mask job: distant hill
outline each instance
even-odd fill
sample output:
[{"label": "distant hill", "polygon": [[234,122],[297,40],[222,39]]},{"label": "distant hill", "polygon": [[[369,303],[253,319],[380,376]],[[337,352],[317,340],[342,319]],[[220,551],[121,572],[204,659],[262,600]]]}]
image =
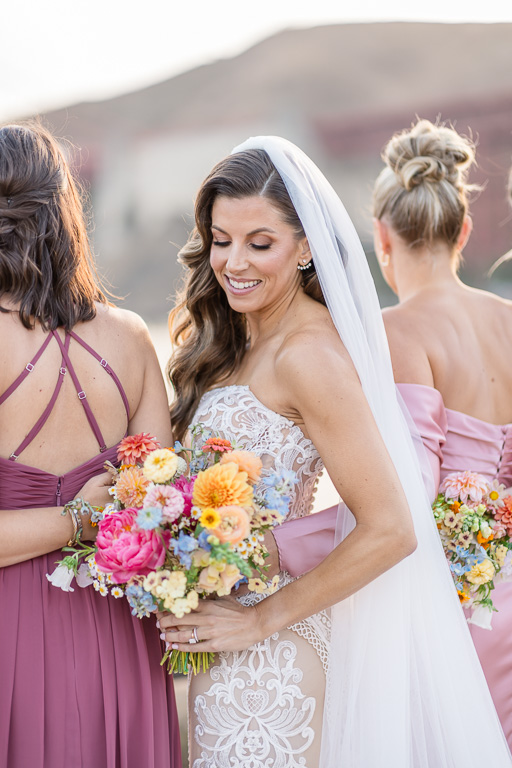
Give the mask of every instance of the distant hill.
[{"label": "distant hill", "polygon": [[174,244],[182,244],[191,225],[192,195],[212,164],[250,134],[279,133],[298,143],[319,163],[341,194],[367,247],[371,251],[368,217],[371,184],[380,167],[379,151],[394,130],[407,127],[417,114],[433,119],[440,114],[465,132],[470,126],[479,137],[480,170],[475,177],[488,185],[474,206],[475,234],[466,255],[472,278],[512,243],[512,227],[504,195],[505,179],[512,153],[512,25],[379,23],[340,25],[285,31],[268,38],[236,57],[200,67],[156,85],[106,101],[77,105],[45,115],[52,128],[81,147],[81,173],[90,186],[96,224],[94,238],[100,261],[120,291],[132,294],[126,303],[151,318],[164,316],[167,308],[166,298],[179,275]]}]

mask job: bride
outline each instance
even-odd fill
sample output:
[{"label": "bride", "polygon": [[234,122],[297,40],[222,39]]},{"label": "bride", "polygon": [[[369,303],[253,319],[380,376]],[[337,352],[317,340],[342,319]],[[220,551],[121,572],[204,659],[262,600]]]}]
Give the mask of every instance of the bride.
[{"label": "bride", "polygon": [[505,768],[511,760],[444,560],[407,424],[398,403],[377,296],[358,237],[339,199],[319,170],[297,147],[278,137],[250,139],[214,168],[199,191],[196,203],[196,228],[180,255],[189,272],[184,298],[174,316],[174,340],[179,345],[168,369],[177,395],[172,411],[175,436],[181,440],[191,422],[199,422],[262,456],[264,468],[297,475],[287,518],[309,514],[316,480],[325,466],[346,506],[340,503],[336,549],[319,566],[295,582],[284,572],[276,594],[202,601],[191,622],[160,614],[160,625],[172,647],[187,651],[198,640],[198,649],[219,652],[211,669],[190,680],[190,763],[193,768],[296,768],[463,768],[480,766],[483,761]]}]

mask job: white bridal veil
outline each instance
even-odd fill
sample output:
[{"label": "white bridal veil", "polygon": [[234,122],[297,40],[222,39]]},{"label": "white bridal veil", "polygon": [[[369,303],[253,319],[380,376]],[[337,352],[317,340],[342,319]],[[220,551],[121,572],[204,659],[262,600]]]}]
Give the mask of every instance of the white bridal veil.
[{"label": "white bridal veil", "polygon": [[[321,768],[480,768],[484,765],[507,768],[512,762],[448,569],[422,479],[421,469],[396,393],[388,347],[376,291],[359,238],[341,200],[315,164],[296,146],[279,137],[253,137],[233,150],[265,149],[284,182],[307,237],[323,293],[335,326],[356,367],[362,386],[408,499],[418,541],[415,553],[332,609],[332,643],[324,715]],[[338,542],[346,535],[354,524],[353,516],[340,505],[338,516]]]}]

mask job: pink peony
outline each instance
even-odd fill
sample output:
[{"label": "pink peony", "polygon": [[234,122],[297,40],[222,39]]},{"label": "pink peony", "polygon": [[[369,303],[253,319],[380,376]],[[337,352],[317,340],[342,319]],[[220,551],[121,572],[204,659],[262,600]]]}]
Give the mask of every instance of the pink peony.
[{"label": "pink peony", "polygon": [[192,501],[194,484],[197,476],[193,476],[188,480],[184,475],[173,481],[173,487],[177,489],[182,495],[184,502],[184,506],[183,513],[185,516],[189,516],[193,505]]},{"label": "pink peony", "polygon": [[440,486],[440,492],[444,494],[446,498],[451,498],[467,504],[469,500],[475,504],[479,504],[488,490],[488,484],[484,476],[470,471],[449,474]]},{"label": "pink peony", "polygon": [[143,432],[133,436],[127,436],[120,441],[117,454],[120,462],[125,465],[131,465],[142,464],[147,456],[154,450],[160,448],[160,444],[156,439],[148,433]]},{"label": "pink peony", "polygon": [[166,549],[171,535],[169,531],[159,533],[155,530],[143,530],[136,527],[135,520],[139,510],[129,508],[109,515],[99,523],[96,544],[98,549],[94,559],[99,570],[112,574],[113,583],[123,583],[135,576],[146,575],[162,565],[165,559]]},{"label": "pink peony", "polygon": [[144,501],[144,507],[161,507],[164,521],[171,523],[175,522],[179,518],[183,511],[185,506],[185,501],[182,494],[176,488],[171,486],[151,484],[148,488]]}]

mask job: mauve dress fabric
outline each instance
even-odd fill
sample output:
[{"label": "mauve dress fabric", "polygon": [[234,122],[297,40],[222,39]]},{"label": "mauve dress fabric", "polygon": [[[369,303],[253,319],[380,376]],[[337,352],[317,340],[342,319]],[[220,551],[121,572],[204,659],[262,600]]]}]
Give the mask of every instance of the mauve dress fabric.
[{"label": "mauve dress fabric", "polygon": [[[102,597],[92,587],[81,588],[74,584],[74,592],[65,592],[49,583],[45,574],[51,574],[62,554],[57,551],[0,569],[0,768],[181,768],[179,731],[172,679],[160,665],[162,646],[154,619],[134,619],[125,598]],[[61,505],[72,500],[87,480],[102,472],[105,460],[116,461],[117,445],[60,477],[8,459],[0,458],[0,510],[54,506],[60,480]]]},{"label": "mauve dress fabric", "polygon": [[[445,408],[441,394],[431,387],[412,384],[398,384],[398,389],[407,406],[425,445],[435,480],[442,481],[449,473],[468,470],[480,473],[489,481],[496,480],[508,487],[512,486],[512,425],[495,425],[458,412]],[[492,631],[468,625],[508,743],[512,750],[512,581],[497,585],[492,595],[493,601],[498,612],[493,615]],[[290,521],[274,529],[282,569],[297,577],[313,568],[332,550],[336,520],[336,507],[302,519]],[[449,652],[457,652],[447,650],[447,675],[449,671]]]}]

